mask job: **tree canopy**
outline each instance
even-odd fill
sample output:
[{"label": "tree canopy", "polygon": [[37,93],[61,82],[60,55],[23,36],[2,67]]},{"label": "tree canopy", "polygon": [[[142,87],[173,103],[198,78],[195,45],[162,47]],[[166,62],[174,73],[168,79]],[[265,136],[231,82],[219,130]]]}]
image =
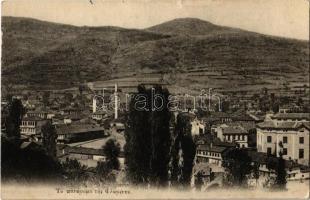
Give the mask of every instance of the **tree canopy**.
[{"label": "tree canopy", "polygon": [[[171,143],[170,126],[170,121],[171,115],[167,106],[169,94],[168,90],[158,86],[148,89],[142,86],[138,86],[138,93],[131,98],[127,119],[125,135],[126,140],[125,151],[125,160],[129,179],[134,183],[138,184],[141,183],[147,184],[148,183],[156,185],[162,185],[167,183],[168,175],[168,165],[170,157],[170,147]],[[161,109],[153,109],[157,107]]]}]

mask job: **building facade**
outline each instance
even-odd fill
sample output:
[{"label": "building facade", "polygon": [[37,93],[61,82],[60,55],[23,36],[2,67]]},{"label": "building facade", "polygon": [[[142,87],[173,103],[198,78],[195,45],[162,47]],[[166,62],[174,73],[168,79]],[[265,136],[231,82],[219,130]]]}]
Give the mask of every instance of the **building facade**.
[{"label": "building facade", "polygon": [[[222,141],[224,142],[228,142],[237,144],[238,147],[243,148],[253,147],[253,144],[250,144],[250,134],[251,136],[250,130],[252,130],[252,127],[246,126],[241,123],[238,123],[233,122],[229,123],[214,125],[211,128],[211,133]],[[253,126],[254,130],[255,128],[255,123]]]},{"label": "building facade", "polygon": [[201,163],[201,162],[205,163],[214,164],[218,166],[218,167],[222,167],[223,158],[223,154],[231,148],[227,147],[221,146],[216,146],[212,144],[208,145],[209,144],[200,144],[202,145],[198,145],[196,152],[196,163]]},{"label": "building facade", "polygon": [[191,133],[193,136],[196,135],[201,135],[205,133],[205,127],[204,123],[200,120],[199,121],[196,117],[192,122],[191,120]]},{"label": "building facade", "polygon": [[61,125],[56,125],[57,141],[57,143],[63,144],[77,142],[90,140],[98,138],[101,138],[105,136],[105,129],[102,127],[96,126],[89,124],[65,124]]},{"label": "building facade", "polygon": [[21,135],[22,136],[30,139],[36,141],[40,141],[41,137],[42,139],[41,129],[43,125],[47,123],[48,120],[45,120],[39,117],[24,117],[22,120],[20,127]]},{"label": "building facade", "polygon": [[309,130],[310,130],[308,114],[304,113],[279,113],[275,115],[270,117],[270,119],[258,124],[257,127],[257,151],[278,156],[282,154],[284,159],[296,161],[297,163],[305,165],[309,165]]}]

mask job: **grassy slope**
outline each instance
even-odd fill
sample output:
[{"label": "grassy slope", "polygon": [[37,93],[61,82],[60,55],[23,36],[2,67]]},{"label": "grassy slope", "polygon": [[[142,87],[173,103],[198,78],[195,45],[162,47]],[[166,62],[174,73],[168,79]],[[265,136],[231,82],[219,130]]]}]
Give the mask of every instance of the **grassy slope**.
[{"label": "grassy slope", "polygon": [[31,19],[3,17],[3,50],[2,71],[5,83],[18,83],[34,85],[40,88],[45,87],[61,88],[70,87],[86,81],[106,80],[131,76],[145,77],[156,74],[163,76],[172,84],[190,89],[211,88],[232,88],[236,89],[245,88],[252,90],[263,86],[272,87],[277,87],[287,83],[299,82],[304,83],[308,82],[308,73],[309,51],[307,42],[263,35],[230,28],[217,26],[199,19],[178,19],[143,30],[131,30],[114,27],[77,27],[38,21]]}]

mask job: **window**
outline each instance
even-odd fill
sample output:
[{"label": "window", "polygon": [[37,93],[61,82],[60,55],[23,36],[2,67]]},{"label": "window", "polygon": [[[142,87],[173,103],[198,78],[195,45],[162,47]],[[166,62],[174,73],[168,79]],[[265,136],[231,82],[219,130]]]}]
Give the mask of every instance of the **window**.
[{"label": "window", "polygon": [[284,136],[283,139],[283,143],[287,143],[287,136]]},{"label": "window", "polygon": [[287,148],[283,148],[283,155],[287,155]]},{"label": "window", "polygon": [[305,158],[304,157],[304,149],[299,149],[299,159]]},{"label": "window", "polygon": [[272,150],[269,146],[267,149],[267,155],[271,155],[271,152]]},{"label": "window", "polygon": [[271,136],[267,136],[267,142],[270,143],[272,142],[272,137]]},{"label": "window", "polygon": [[299,137],[299,142],[300,144],[304,144],[304,137]]}]

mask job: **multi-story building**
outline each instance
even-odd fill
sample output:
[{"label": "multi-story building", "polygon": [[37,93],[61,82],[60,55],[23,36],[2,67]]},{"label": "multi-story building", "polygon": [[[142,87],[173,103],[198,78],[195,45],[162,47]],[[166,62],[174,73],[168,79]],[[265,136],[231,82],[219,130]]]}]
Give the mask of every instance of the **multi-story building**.
[{"label": "multi-story building", "polygon": [[57,143],[63,144],[77,142],[95,139],[97,138],[101,138],[105,136],[105,129],[102,127],[97,126],[90,124],[63,124],[59,125],[56,125],[57,141]]},{"label": "multi-story building", "polygon": [[229,149],[226,147],[219,146],[205,145],[200,145],[197,147],[196,154],[196,158],[197,158],[196,162],[201,162],[212,163],[218,165],[219,167],[222,166],[223,157],[223,153]]},{"label": "multi-story building", "polygon": [[279,113],[272,116],[268,119],[263,122],[257,125],[257,151],[275,155],[280,157],[280,151],[284,159],[297,161],[300,164],[309,165],[309,132],[310,128],[309,119],[309,114],[305,113]]},{"label": "multi-story building", "polygon": [[235,144],[224,142],[218,141],[207,143],[209,142],[199,141],[196,150],[196,163],[200,163],[202,162],[212,164],[214,164],[219,167],[222,167],[223,158],[225,153],[234,148],[235,148]]},{"label": "multi-story building", "polygon": [[41,111],[38,110],[34,111],[28,111],[25,115],[25,117],[35,117],[43,119],[47,119],[48,112],[44,111]]},{"label": "multi-story building", "polygon": [[21,136],[28,138],[31,140],[38,141],[42,138],[41,131],[42,126],[48,121],[39,117],[24,117],[20,126],[21,134]]},{"label": "multi-story building", "polygon": [[211,133],[222,141],[238,144],[238,147],[245,148],[256,146],[251,140],[254,136],[256,140],[256,135],[253,135],[254,132],[251,130],[255,130],[255,123],[251,122],[231,122],[227,123],[214,125],[211,128]]},{"label": "multi-story building", "polygon": [[[106,155],[102,148],[93,148],[77,146],[70,146],[66,145],[60,146],[58,144],[58,156],[59,160],[64,161],[68,159],[75,159],[83,165],[90,167],[96,167],[98,163],[98,162],[102,162],[106,161]],[[122,150],[118,156],[118,158],[120,165],[120,169],[124,169],[125,165],[124,164],[125,160],[123,151]]]},{"label": "multi-story building", "polygon": [[224,141],[231,142],[235,142],[239,147],[244,148],[248,147],[248,137],[249,133],[241,126],[230,126],[222,129],[222,133],[224,138]]},{"label": "multi-story building", "polygon": [[103,111],[96,111],[96,112],[92,114],[92,119],[97,120],[102,120],[107,118],[108,117],[107,112]]}]

